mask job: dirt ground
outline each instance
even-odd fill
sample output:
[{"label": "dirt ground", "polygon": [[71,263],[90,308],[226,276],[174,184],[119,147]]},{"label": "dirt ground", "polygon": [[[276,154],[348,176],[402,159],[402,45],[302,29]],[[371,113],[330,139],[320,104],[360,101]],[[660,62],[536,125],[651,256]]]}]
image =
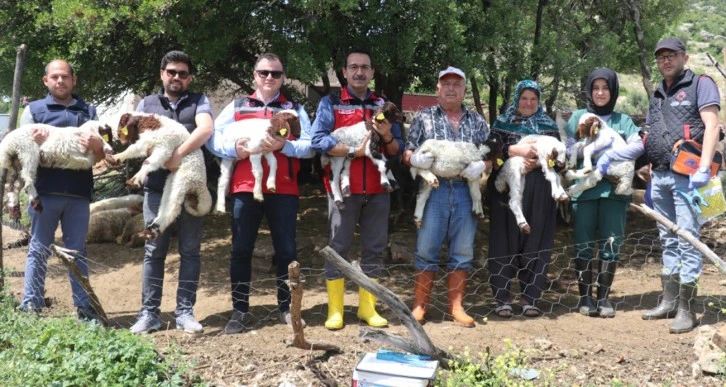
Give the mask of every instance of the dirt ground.
[{"label": "dirt ground", "polygon": [[[502,354],[509,340],[515,346],[529,351],[531,367],[540,371],[539,383],[591,385],[611,384],[614,380],[633,385],[706,385],[723,383],[712,376],[694,380],[691,370],[695,332],[679,335],[668,334],[669,321],[645,321],[640,318],[641,311],[655,306],[659,292],[660,251],[654,222],[631,212],[620,267],[616,276],[612,299],[617,303],[617,316],[612,319],[589,318],[576,313],[577,289],[570,263],[573,252],[571,227],[559,224],[547,290],[543,301],[544,317],[533,319],[517,316],[509,320],[500,319],[493,314],[494,305],[485,267],[488,221],[481,221],[476,245],[477,267],[472,273],[465,302],[469,312],[477,317],[477,327],[461,328],[445,318],[446,297],[445,278],[437,281],[428,323],[423,326],[437,347],[457,353],[467,348],[474,354],[490,348],[493,354]],[[206,219],[202,256],[202,276],[194,313],[205,327],[204,335],[192,336],[175,330],[173,317],[179,257],[174,246],[168,257],[162,307],[163,329],[149,336],[163,348],[176,344],[193,360],[197,374],[217,385],[277,386],[285,382],[300,386],[349,385],[354,367],[362,353],[380,348],[376,342],[362,342],[357,337],[362,326],[356,318],[357,291],[351,284],[347,286],[345,328],[334,333],[324,329],[327,297],[321,268],[323,260],[317,252],[327,244],[325,199],[317,188],[305,187],[298,222],[298,257],[306,278],[302,315],[308,324],[305,333],[308,340],[338,345],[344,352],[333,355],[287,347],[284,341],[292,335],[290,329],[279,323],[275,303],[274,272],[270,270],[272,248],[267,228],[261,230],[255,251],[251,310],[256,320],[255,329],[241,334],[225,335],[222,330],[232,310],[229,283],[230,219],[226,216],[210,216]],[[126,329],[132,325],[140,307],[142,249],[129,249],[113,244],[89,244],[88,251],[91,282],[115,328]],[[383,284],[398,294],[409,306],[412,300],[413,272],[410,264],[415,245],[415,233],[409,212],[403,212],[393,217]],[[705,263],[698,302],[702,324],[717,324],[724,319],[719,307],[724,290],[721,276],[713,265]],[[46,295],[53,303],[46,313],[52,315],[67,314],[73,311],[67,275],[59,260],[51,257],[46,284]],[[27,247],[5,250],[5,268],[11,271],[8,281],[16,295],[20,298]],[[707,226],[705,239],[721,258],[726,258],[726,248],[722,243],[726,222]],[[392,323],[386,332],[407,336],[406,330],[388,309],[380,307],[380,313]]]}]

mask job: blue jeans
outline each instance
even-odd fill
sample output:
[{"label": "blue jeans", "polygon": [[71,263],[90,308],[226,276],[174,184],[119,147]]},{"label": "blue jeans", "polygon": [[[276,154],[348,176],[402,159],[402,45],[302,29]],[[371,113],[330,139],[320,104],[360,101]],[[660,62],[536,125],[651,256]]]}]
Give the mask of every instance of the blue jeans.
[{"label": "blue jeans", "polygon": [[[677,193],[676,189],[688,193],[689,178],[669,171],[652,171],[651,193],[655,211],[659,213],[678,225],[682,229],[690,233],[696,238],[700,238],[700,226],[697,219],[697,215],[691,206],[682,195]],[[696,282],[702,271],[702,256],[690,243],[671,232],[664,226],[659,223],[658,224],[663,253],[663,275],[679,275],[682,283]]]},{"label": "blue jeans", "polygon": [[[200,249],[202,234],[203,218],[192,216],[183,209],[176,221],[178,229],[178,249],[180,257],[179,280],[176,299],[177,303],[176,310],[176,316],[187,313],[192,313],[196,300],[196,293],[200,276]],[[163,290],[164,266],[171,239],[172,225],[163,232],[156,240],[146,241],[142,277],[142,309],[155,315],[159,314]],[[162,193],[149,190],[145,190],[143,209],[145,223],[149,224],[156,216],[159,209]]]},{"label": "blue jeans", "polygon": [[[357,225],[359,224],[361,252],[360,266],[362,270],[368,277],[376,279],[380,278],[383,261],[382,254],[387,246],[388,238],[388,220],[390,209],[390,194],[385,193],[370,195],[355,194],[344,198],[345,209],[341,210],[335,205],[332,194],[328,193],[328,224],[330,231],[329,246],[343,258],[348,259],[348,254],[352,246],[354,233]],[[326,260],[324,267],[324,275],[327,280],[333,280],[343,278],[343,274],[331,263]]]},{"label": "blue jeans", "polygon": [[[87,278],[88,274],[86,258],[85,242],[90,214],[89,207],[90,199],[57,195],[39,194],[43,207],[43,212],[37,212],[29,205],[28,210],[31,221],[31,238],[26,262],[24,286],[24,295],[20,308],[40,309],[46,306],[44,300],[44,286],[47,269],[47,261],[50,254],[49,246],[53,243],[55,231],[60,221],[63,237],[63,244],[66,248],[78,251],[75,262],[83,275]],[[74,305],[79,308],[89,308],[89,297],[76,278],[69,272]]]},{"label": "blue jeans", "polygon": [[282,312],[289,311],[290,299],[289,289],[285,282],[288,278],[288,265],[296,259],[296,221],[299,204],[299,196],[280,194],[264,194],[264,202],[258,202],[254,199],[252,193],[237,193],[232,196],[233,203],[232,210],[232,248],[230,266],[230,274],[233,305],[233,309],[245,313],[249,311],[249,298],[252,269],[252,257],[257,236],[263,216],[267,219],[276,259],[276,277],[278,309]]},{"label": "blue jeans", "polygon": [[448,244],[449,258],[447,266],[449,270],[471,270],[475,236],[477,228],[477,220],[472,211],[472,201],[466,181],[462,180],[455,180],[439,179],[441,187],[432,190],[424,209],[423,224],[417,233],[417,244],[415,254],[415,265],[417,270],[424,271],[438,271],[439,255],[443,243]]}]

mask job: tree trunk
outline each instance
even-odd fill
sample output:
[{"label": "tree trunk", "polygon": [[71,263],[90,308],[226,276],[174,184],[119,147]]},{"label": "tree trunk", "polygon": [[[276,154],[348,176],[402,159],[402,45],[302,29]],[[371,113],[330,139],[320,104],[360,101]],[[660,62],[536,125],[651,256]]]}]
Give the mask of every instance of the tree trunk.
[{"label": "tree trunk", "polygon": [[489,122],[491,126],[496,119],[497,115],[497,98],[499,91],[499,83],[497,77],[490,77],[488,82],[489,88],[488,108],[489,114]]},{"label": "tree trunk", "polygon": [[475,75],[471,75],[470,80],[473,98],[474,100],[475,107],[478,113],[484,116],[483,107],[482,107],[480,95],[477,83],[476,77]]},{"label": "tree trunk", "polygon": [[10,114],[8,131],[15,129],[17,126],[19,107],[21,88],[21,81],[24,65],[24,58],[27,48],[26,44],[21,44],[17,49],[16,62],[13,85],[12,105]]},{"label": "tree trunk", "polygon": [[541,52],[539,50],[539,46],[541,38],[542,22],[544,8],[547,4],[547,0],[539,0],[538,3],[537,11],[535,28],[532,51],[533,54],[531,70],[530,73],[531,79],[535,80],[539,77],[541,68],[542,56]]},{"label": "tree trunk", "polygon": [[654,91],[653,86],[650,81],[651,76],[649,64],[647,60],[648,55],[648,51],[645,46],[644,32],[640,22],[640,14],[635,0],[624,0],[630,12],[630,15],[634,24],[634,31],[639,50],[638,51],[638,55],[643,81],[643,85],[648,97],[652,96]]}]

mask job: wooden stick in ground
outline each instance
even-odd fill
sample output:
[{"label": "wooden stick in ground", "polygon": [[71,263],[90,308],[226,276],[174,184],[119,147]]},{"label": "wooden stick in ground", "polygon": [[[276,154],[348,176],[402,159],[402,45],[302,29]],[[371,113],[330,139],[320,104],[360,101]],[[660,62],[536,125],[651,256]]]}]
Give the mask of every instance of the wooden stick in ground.
[{"label": "wooden stick in ground", "polygon": [[637,205],[631,203],[630,206],[652,219],[663,225],[671,232],[686,240],[713,263],[719,269],[720,273],[726,275],[726,263],[706,245],[687,231],[681,228],[660,214],[653,210],[643,204]]},{"label": "wooden stick in ground", "polygon": [[401,340],[406,340],[398,336],[391,337],[386,332],[380,331],[375,335],[370,335],[370,338],[416,354],[427,355],[436,360],[446,360],[450,358],[448,354],[435,346],[421,326],[413,317],[408,307],[392,292],[384,286],[372,280],[359,269],[349,263],[329,246],[321,250],[321,254],[340,271],[359,286],[374,294],[378,299],[384,303],[393,311],[410,333],[414,341],[402,346]]},{"label": "wooden stick in ground", "polygon": [[17,49],[15,72],[14,71],[13,90],[12,101],[8,131],[15,129],[17,125],[21,88],[21,82],[24,66],[24,59],[27,48],[27,45],[21,44]]},{"label": "wooden stick in ground", "polygon": [[298,348],[306,350],[321,350],[335,352],[341,352],[337,346],[317,343],[310,343],[305,340],[304,333],[304,329],[301,322],[301,309],[303,290],[303,281],[301,278],[300,267],[298,261],[293,261],[288,265],[289,277],[287,282],[291,292],[291,303],[290,310],[294,335],[293,341],[291,345]]},{"label": "wooden stick in ground", "polygon": [[[2,297],[4,288],[4,256],[3,247],[4,245],[3,240],[2,227],[2,222],[0,222],[0,297]],[[0,169],[0,203],[2,203],[2,198],[4,198],[4,189],[7,177],[7,169]],[[2,212],[0,210],[0,215]]]},{"label": "wooden stick in ground", "polygon": [[76,264],[74,255],[77,251],[67,249],[59,247],[51,243],[50,249],[74,275],[88,295],[91,305],[94,309],[105,326],[109,326],[110,324],[104,310],[87,277],[84,276]]}]

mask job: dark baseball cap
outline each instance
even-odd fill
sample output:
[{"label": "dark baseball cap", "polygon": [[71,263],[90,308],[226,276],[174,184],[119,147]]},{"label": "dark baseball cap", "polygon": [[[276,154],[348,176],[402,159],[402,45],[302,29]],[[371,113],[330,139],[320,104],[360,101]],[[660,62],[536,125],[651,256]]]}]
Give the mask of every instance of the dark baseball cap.
[{"label": "dark baseball cap", "polygon": [[676,52],[686,52],[686,46],[683,41],[677,38],[665,38],[657,43],[654,53],[655,55],[661,50],[665,49],[670,50]]}]

